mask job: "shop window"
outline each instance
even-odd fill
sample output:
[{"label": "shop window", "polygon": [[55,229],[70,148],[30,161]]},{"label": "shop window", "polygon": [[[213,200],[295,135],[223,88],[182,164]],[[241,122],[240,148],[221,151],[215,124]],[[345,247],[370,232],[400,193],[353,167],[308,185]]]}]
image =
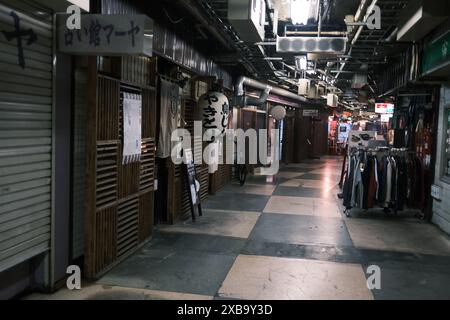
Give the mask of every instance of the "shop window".
[{"label": "shop window", "polygon": [[445,120],[445,140],[445,156],[444,167],[445,165],[444,172],[444,176],[450,179],[450,106],[447,106]]}]

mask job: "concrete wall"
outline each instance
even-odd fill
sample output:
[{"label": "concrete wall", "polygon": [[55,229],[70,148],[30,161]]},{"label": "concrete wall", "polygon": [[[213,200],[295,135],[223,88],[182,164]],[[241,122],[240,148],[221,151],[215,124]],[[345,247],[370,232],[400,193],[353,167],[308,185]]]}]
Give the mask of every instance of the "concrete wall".
[{"label": "concrete wall", "polygon": [[437,143],[438,143],[436,170],[435,184],[442,187],[442,201],[434,200],[433,207],[433,222],[439,226],[443,230],[450,235],[450,178],[448,183],[441,178],[444,176],[444,155],[445,151],[444,146],[444,141],[446,133],[445,123],[445,113],[444,109],[446,105],[450,105],[450,83],[442,85],[441,92],[441,96],[439,116],[438,139]]}]

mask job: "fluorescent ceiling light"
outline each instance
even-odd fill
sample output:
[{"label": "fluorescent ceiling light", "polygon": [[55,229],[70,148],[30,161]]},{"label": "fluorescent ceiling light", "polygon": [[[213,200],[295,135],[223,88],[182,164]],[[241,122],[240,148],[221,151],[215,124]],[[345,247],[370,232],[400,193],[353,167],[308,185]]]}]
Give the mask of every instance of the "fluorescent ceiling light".
[{"label": "fluorescent ceiling light", "polygon": [[311,7],[311,0],[291,0],[291,15],[292,23],[295,24],[301,24],[306,25],[308,21],[310,9]]}]

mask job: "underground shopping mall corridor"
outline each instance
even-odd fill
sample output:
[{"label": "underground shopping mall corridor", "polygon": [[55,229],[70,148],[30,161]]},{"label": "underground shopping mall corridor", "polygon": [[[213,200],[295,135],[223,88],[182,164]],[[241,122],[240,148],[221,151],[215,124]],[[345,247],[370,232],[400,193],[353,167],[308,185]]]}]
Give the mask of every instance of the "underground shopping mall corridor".
[{"label": "underground shopping mall corridor", "polygon": [[[83,284],[83,290],[75,291],[62,290],[50,296],[37,294],[31,295],[27,299],[250,299],[429,299],[450,299],[450,238],[435,227],[415,217],[416,212],[403,212],[396,215],[387,215],[381,210],[369,211],[353,211],[351,219],[346,217],[337,194],[342,162],[340,157],[324,157],[319,160],[310,160],[300,163],[283,166],[276,177],[250,177],[243,188],[236,182],[227,185],[216,195],[210,197],[204,206],[204,215],[195,222],[188,221],[169,226],[159,226],[152,240],[136,253],[111,270],[97,282]],[[369,290],[367,284],[369,266],[378,266],[381,272],[380,289]]]}]

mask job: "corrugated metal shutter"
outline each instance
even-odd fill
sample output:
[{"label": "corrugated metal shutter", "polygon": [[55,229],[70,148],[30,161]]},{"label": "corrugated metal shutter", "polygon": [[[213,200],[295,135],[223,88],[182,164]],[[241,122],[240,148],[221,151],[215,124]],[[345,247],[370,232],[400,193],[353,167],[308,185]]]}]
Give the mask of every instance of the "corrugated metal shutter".
[{"label": "corrugated metal shutter", "polygon": [[0,31],[11,32],[15,30],[15,26],[12,12],[17,13],[22,31],[33,30],[37,37],[35,42],[29,44],[30,35],[23,35],[22,40],[25,65],[20,67],[18,57],[18,39],[13,37],[8,39],[4,33],[0,32],[0,272],[48,250],[50,246],[51,228],[51,195],[52,159],[52,72],[53,38],[52,13],[44,8],[36,7],[29,1],[0,1]]}]

